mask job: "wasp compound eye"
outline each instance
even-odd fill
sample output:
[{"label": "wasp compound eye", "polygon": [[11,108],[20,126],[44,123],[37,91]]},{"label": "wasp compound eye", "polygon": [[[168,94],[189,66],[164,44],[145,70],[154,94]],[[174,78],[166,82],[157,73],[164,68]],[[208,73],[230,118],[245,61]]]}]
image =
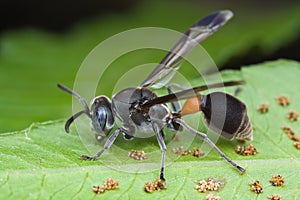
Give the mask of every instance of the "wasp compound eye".
[{"label": "wasp compound eye", "polygon": [[91,107],[92,115],[91,119],[92,119],[91,123],[94,130],[98,133],[103,133],[106,135],[110,132],[114,125],[114,119],[111,107],[111,104],[108,98],[104,96],[99,96],[94,99]]},{"label": "wasp compound eye", "polygon": [[209,128],[225,137],[229,139],[235,138],[241,140],[247,140],[252,141],[252,128],[249,119],[247,115],[247,109],[245,104],[236,98],[228,94],[220,92],[215,92],[210,94],[202,96],[201,109],[204,114],[205,120]]}]

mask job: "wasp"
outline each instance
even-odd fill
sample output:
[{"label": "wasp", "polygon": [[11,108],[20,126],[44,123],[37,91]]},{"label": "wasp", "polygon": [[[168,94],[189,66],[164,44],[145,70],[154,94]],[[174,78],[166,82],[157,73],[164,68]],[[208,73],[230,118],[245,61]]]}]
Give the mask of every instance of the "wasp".
[{"label": "wasp", "polygon": [[[153,88],[160,88],[166,85],[173,76],[184,56],[188,53],[198,44],[214,33],[228,21],[234,14],[228,10],[224,10],[210,14],[191,26],[157,66],[138,87],[131,88],[127,88],[113,95],[111,100],[105,96],[97,96],[93,100],[90,108],[82,97],[74,91],[60,84],[57,85],[62,90],[69,93],[77,98],[83,106],[83,110],[79,111],[66,121],[65,128],[66,132],[69,133],[69,128],[73,121],[83,114],[87,115],[91,121],[91,127],[97,134],[101,134],[105,136],[109,135],[103,147],[96,155],[92,156],[82,155],[81,158],[87,160],[95,160],[101,156],[105,151],[110,148],[120,133],[127,139],[133,139],[137,130],[144,132],[154,132],[162,153],[161,160],[160,179],[165,180],[164,174],[165,158],[167,149],[164,139],[164,129],[166,128],[177,131],[184,129],[201,138],[220,154],[221,157],[242,173],[246,171],[228,157],[208,138],[206,134],[194,129],[185,122],[182,118],[183,116],[202,111],[205,122],[210,129],[228,139],[249,140],[253,140],[251,123],[247,115],[247,109],[245,104],[234,96],[221,92],[214,92],[206,95],[199,93],[210,88],[216,88],[239,85],[244,83],[244,81],[232,81],[200,86],[187,89],[182,89],[178,92],[173,92],[171,86],[167,87],[169,94],[159,97],[154,93]],[[122,126],[112,131],[116,118],[121,121]],[[181,109],[178,101],[185,100],[184,104]],[[168,107],[166,103],[171,103],[173,110]]]}]

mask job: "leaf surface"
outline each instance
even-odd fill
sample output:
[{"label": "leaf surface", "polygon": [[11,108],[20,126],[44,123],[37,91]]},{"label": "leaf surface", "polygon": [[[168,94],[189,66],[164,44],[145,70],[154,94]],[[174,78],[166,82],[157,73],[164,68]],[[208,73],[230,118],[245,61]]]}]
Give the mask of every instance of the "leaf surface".
[{"label": "leaf surface", "polygon": [[[299,190],[300,151],[294,147],[293,143],[281,129],[282,125],[291,126],[296,133],[300,132],[299,121],[291,122],[285,116],[290,109],[300,112],[300,98],[297,88],[300,83],[300,64],[296,62],[287,60],[278,60],[244,68],[240,72],[234,71],[226,71],[222,72],[224,80],[237,79],[243,78],[246,82],[238,96],[242,100],[247,104],[249,117],[255,127],[253,144],[259,151],[258,155],[245,157],[236,154],[234,150],[236,145],[244,145],[236,141],[230,141],[220,138],[217,144],[227,155],[240,165],[246,168],[247,173],[242,175],[220,158],[215,151],[211,151],[202,158],[197,158],[190,156],[183,156],[174,162],[168,162],[165,171],[168,189],[150,194],[144,192],[143,187],[147,181],[153,181],[158,178],[160,157],[151,158],[141,161],[130,160],[125,153],[132,149],[142,149],[147,152],[156,151],[160,155],[158,146],[155,138],[138,139],[128,142],[119,137],[112,149],[105,152],[99,160],[93,162],[83,161],[78,158],[82,154],[90,154],[73,126],[69,135],[63,131],[64,122],[60,120],[32,124],[27,130],[8,133],[1,133],[0,138],[0,199],[94,199],[98,198],[111,199],[204,199],[206,194],[195,191],[196,181],[212,177],[224,180],[227,184],[218,192],[211,192],[222,199],[265,199],[273,193],[281,195],[285,199],[296,199],[300,197]],[[106,192],[98,196],[92,190],[92,185],[101,185],[109,176],[119,181],[120,189]],[[269,181],[273,175],[278,174],[285,177],[286,187],[273,187]],[[255,181],[257,179],[262,183],[264,191],[262,194],[256,194],[249,189],[248,183]],[[278,106],[274,97],[285,95],[291,98],[291,104],[287,107]],[[264,114],[259,113],[256,109],[259,105],[265,102],[269,103],[269,112]],[[110,156],[116,151],[122,159],[121,163],[115,162]],[[190,148],[201,143],[201,140],[195,139]],[[102,146],[94,142],[94,144],[99,150]],[[228,88],[228,92],[233,92],[234,88]],[[170,148],[167,155],[173,154]],[[124,149],[120,154],[118,148]],[[105,162],[111,159],[111,163]]]}]

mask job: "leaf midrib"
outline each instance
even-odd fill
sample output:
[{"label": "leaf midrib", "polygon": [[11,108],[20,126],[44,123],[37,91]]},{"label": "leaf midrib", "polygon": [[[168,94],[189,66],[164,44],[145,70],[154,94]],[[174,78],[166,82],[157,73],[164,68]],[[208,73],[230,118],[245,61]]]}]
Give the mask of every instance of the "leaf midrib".
[{"label": "leaf midrib", "polygon": [[[82,171],[80,172],[87,171],[93,171],[97,170],[106,171],[110,171],[111,167],[126,168],[133,168],[137,165],[144,165],[145,167],[152,166],[157,163],[139,163],[135,164],[129,164],[119,165],[107,167],[102,165],[96,166],[71,167],[69,168],[51,168],[35,169],[31,170],[27,169],[5,170],[0,171],[0,173],[15,174],[24,174],[45,173],[63,173],[66,171],[71,172]],[[257,167],[262,166],[266,166],[266,162],[269,165],[282,165],[283,163],[287,163],[295,165],[300,165],[300,158],[277,158],[275,159],[259,159],[243,160],[239,160],[238,163],[243,166],[247,166],[248,169],[251,166],[255,166]],[[194,161],[176,162],[169,165],[167,163],[167,168],[178,168],[182,167],[187,168],[212,167],[230,167],[226,162],[222,160],[218,161],[205,161],[199,160],[201,161]],[[159,171],[159,168],[155,169]]]}]

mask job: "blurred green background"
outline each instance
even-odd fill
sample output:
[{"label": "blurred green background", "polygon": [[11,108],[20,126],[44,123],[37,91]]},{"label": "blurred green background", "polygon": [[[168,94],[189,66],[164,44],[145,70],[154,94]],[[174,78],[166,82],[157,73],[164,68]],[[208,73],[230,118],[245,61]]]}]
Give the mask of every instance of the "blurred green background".
[{"label": "blurred green background", "polygon": [[[156,0],[148,1],[144,0],[104,1],[91,0],[81,1],[71,1],[67,0],[55,1],[11,1],[5,0],[0,2],[0,92],[0,132],[14,131],[26,128],[33,122],[50,120],[69,117],[71,113],[71,96],[58,90],[55,84],[59,82],[72,87],[78,68],[85,57],[98,43],[115,34],[129,29],[141,27],[162,27],[184,32],[190,25],[211,12],[222,9],[229,9],[233,11],[235,16],[227,25],[202,44],[214,60],[220,69],[237,69],[245,65],[259,63],[265,61],[286,58],[300,61],[300,1],[276,1],[271,3],[259,1],[244,2],[232,1],[205,1],[188,0],[182,1],[166,0],[162,1]],[[149,51],[141,56],[129,56],[115,63],[113,68],[105,72],[107,96],[114,82],[127,70],[138,64],[152,62],[159,62],[164,54]]]}]

